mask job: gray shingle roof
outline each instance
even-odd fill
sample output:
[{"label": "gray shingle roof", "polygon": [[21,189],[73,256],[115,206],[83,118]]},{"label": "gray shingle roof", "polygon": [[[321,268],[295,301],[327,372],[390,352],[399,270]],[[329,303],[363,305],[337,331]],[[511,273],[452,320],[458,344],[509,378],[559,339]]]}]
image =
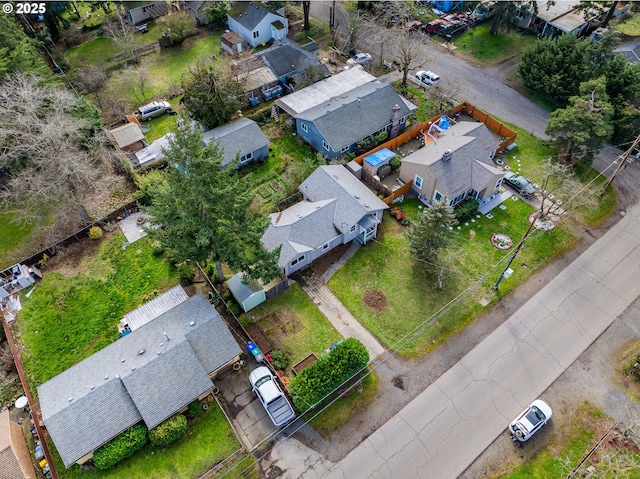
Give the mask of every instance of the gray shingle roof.
[{"label": "gray shingle roof", "polygon": [[156,426],[204,393],[212,387],[212,381],[200,363],[189,343],[183,341],[159,355],[152,361],[122,377],[122,381],[132,400],[138,409],[146,426],[150,429]]},{"label": "gray shingle roof", "polygon": [[[66,466],[70,465],[144,418],[147,427],[153,427],[161,416],[166,418],[191,401],[212,385],[207,374],[218,372],[211,366],[226,364],[240,354],[241,350],[220,316],[203,295],[199,293],[153,320],[39,386],[38,391],[43,420]],[[197,341],[191,341],[191,334],[200,334]]]},{"label": "gray shingle roof", "polygon": [[269,145],[269,141],[256,122],[248,118],[243,117],[229,123],[205,132],[202,138],[206,145],[214,139],[218,140],[220,146],[224,152],[223,166],[229,165],[237,156],[241,157],[260,149]]},{"label": "gray shingle roof", "polygon": [[290,44],[276,45],[260,53],[266,63],[274,72],[279,78],[299,69],[305,69],[313,65],[323,68],[328,76],[328,70],[314,55],[299,47]]},{"label": "gray shingle roof", "polygon": [[417,107],[400,96],[391,85],[378,82],[366,83],[309,110],[299,115],[299,119],[313,122],[335,152],[354,143],[385,127],[391,123],[392,109],[397,103],[400,107],[400,117],[404,117],[417,109]]},{"label": "gray shingle roof", "polygon": [[270,223],[261,240],[265,248],[270,251],[282,245],[278,264],[283,267],[302,253],[316,250],[342,233],[349,232],[351,227],[357,224],[365,217],[373,212],[387,208],[386,204],[382,201],[345,168],[341,165],[328,165],[317,168],[298,188],[307,199],[281,212],[270,215]]},{"label": "gray shingle roof", "polygon": [[336,198],[337,202],[334,224],[343,233],[349,230],[351,226],[355,225],[366,215],[389,207],[381,200],[365,185],[361,182],[342,165],[325,165],[318,168],[300,185],[299,189],[305,197],[313,201]]},{"label": "gray shingle roof", "polygon": [[[452,199],[470,188],[480,192],[493,176],[503,172],[490,161],[490,155],[499,147],[499,142],[495,135],[482,123],[462,121],[439,134],[436,142],[430,144],[403,158],[403,162],[427,165],[445,189],[444,193]],[[450,149],[452,154],[450,161],[442,161],[443,153]]]},{"label": "gray shingle roof", "polygon": [[271,12],[263,6],[256,2],[242,1],[235,1],[232,5],[229,15],[246,28],[251,31]]}]

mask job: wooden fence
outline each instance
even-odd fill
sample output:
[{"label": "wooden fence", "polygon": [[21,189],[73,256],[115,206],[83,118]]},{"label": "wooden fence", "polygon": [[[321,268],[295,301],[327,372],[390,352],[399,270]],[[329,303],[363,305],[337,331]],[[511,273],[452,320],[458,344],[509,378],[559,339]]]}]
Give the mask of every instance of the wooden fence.
[{"label": "wooden fence", "polygon": [[387,205],[391,205],[395,200],[411,190],[412,184],[413,186],[413,181],[411,180],[392,192],[389,196],[385,197],[383,200]]}]

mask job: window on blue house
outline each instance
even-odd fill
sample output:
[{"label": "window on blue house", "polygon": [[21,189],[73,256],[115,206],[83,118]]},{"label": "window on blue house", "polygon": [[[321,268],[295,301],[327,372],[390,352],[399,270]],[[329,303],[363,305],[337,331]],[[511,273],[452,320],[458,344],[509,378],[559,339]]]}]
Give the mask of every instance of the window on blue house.
[{"label": "window on blue house", "polygon": [[327,142],[323,140],[323,141],[322,145],[325,150],[329,151],[330,149],[330,148]]},{"label": "window on blue house", "polygon": [[301,123],[301,127],[302,131],[307,132],[308,132],[308,128],[306,124],[305,123]]},{"label": "window on blue house", "polygon": [[259,33],[261,32],[258,31],[254,31],[253,33],[253,37],[254,39],[259,37]]}]

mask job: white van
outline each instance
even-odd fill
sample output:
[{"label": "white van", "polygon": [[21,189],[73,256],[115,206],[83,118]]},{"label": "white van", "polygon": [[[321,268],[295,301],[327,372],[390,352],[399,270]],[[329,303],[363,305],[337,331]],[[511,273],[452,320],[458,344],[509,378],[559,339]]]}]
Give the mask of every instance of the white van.
[{"label": "white van", "polygon": [[421,71],[416,72],[416,79],[421,82],[427,85],[433,85],[437,84],[440,80],[440,76],[431,71]]}]

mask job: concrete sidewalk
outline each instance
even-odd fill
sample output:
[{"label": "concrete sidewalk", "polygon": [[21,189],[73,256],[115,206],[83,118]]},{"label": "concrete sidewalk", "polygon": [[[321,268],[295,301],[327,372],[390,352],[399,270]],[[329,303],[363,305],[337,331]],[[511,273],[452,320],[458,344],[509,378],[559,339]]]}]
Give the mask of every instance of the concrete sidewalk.
[{"label": "concrete sidewalk", "polygon": [[376,338],[363,327],[321,280],[319,276],[310,269],[306,274],[300,278],[300,282],[301,286],[320,310],[340,333],[345,338],[353,337],[358,339],[364,344],[368,351],[371,359],[373,359],[385,351],[384,347],[378,342]]}]

